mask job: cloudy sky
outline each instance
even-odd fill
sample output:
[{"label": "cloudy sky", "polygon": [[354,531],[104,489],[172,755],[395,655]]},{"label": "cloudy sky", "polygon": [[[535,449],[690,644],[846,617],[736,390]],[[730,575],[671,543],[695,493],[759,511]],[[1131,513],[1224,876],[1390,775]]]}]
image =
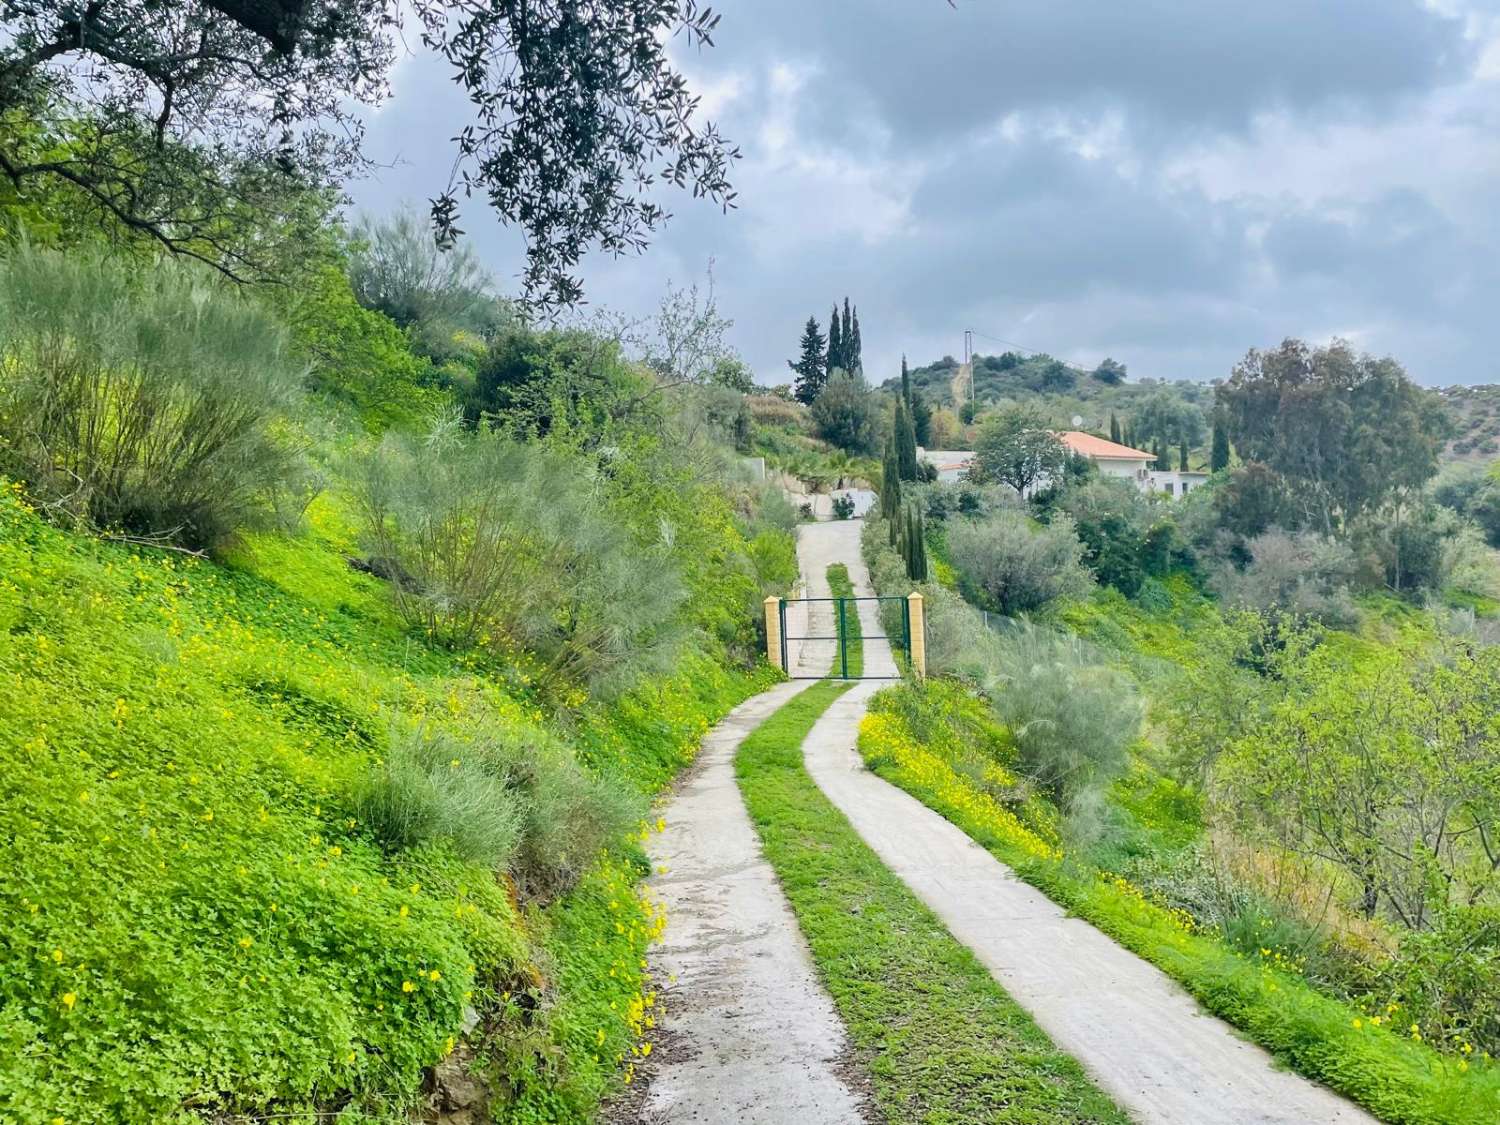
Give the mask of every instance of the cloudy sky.
[{"label": "cloudy sky", "polygon": [[[892,373],[903,351],[916,363],[961,351],[963,330],[974,329],[978,351],[1005,350],[993,337],[1089,366],[1110,354],[1137,376],[1204,379],[1224,376],[1245,350],[1293,335],[1320,340],[1339,334],[1367,350],[1396,356],[1424,384],[1491,382],[1500,372],[1500,0],[958,0],[956,9],[941,0],[722,0],[715,48],[681,56],[708,114],[745,153],[734,175],[740,206],[728,214],[680,195],[670,200],[675,219],[643,257],[588,259],[584,275],[590,302],[632,313],[648,312],[668,281],[701,279],[711,258],[722,308],[734,319],[733,341],[764,383],[785,382],[803,322],[847,293],[860,309],[867,374],[877,381]],[[394,98],[371,121],[368,152],[395,165],[351,189],[359,207],[377,211],[435,195],[446,183],[464,104],[434,60],[415,56],[397,67]],[[474,199],[462,223],[494,273],[510,285],[520,268],[519,242]]]}]

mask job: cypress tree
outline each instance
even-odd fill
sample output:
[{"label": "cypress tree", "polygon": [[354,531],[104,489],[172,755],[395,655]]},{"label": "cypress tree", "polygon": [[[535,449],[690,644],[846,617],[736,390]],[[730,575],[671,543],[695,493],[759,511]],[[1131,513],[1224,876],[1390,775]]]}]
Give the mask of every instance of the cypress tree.
[{"label": "cypress tree", "polygon": [[1155,470],[1160,471],[1169,471],[1171,467],[1170,458],[1168,454],[1167,447],[1162,438],[1158,436],[1155,440],[1154,450],[1155,456]]},{"label": "cypress tree", "polygon": [[846,334],[846,345],[851,372],[856,371],[862,371],[862,348],[860,327],[856,307],[852,319],[852,330]]},{"label": "cypress tree", "polygon": [[801,355],[797,361],[788,361],[788,365],[797,374],[794,386],[794,397],[799,401],[809,405],[815,400],[826,380],[827,375],[824,354],[825,342],[815,317],[808,317],[801,341]]},{"label": "cypress tree", "polygon": [[1122,432],[1117,418],[1113,410],[1110,415],[1110,440],[1117,443],[1122,443]]},{"label": "cypress tree", "polygon": [[920,471],[917,459],[915,435],[913,426],[904,404],[898,401],[894,418],[894,434],[898,473],[902,481],[915,481],[919,479]]},{"label": "cypress tree", "polygon": [[925,448],[929,446],[931,441],[931,427],[932,411],[930,406],[918,391],[914,390],[911,411],[911,417],[915,441],[918,446]]},{"label": "cypress tree", "polygon": [[1217,472],[1228,467],[1230,456],[1230,446],[1226,423],[1221,415],[1216,414],[1213,423],[1212,442],[1210,460],[1210,472]]},{"label": "cypress tree", "polygon": [[846,295],[843,301],[843,305],[841,321],[841,338],[843,349],[841,356],[847,360],[852,358],[851,353],[853,338],[853,322],[849,299]]},{"label": "cypress tree", "polygon": [[1185,438],[1181,440],[1180,449],[1179,470],[1183,472],[1188,471],[1189,455],[1188,443]]},{"label": "cypress tree", "polygon": [[882,517],[893,521],[899,509],[900,497],[900,484],[894,434],[885,443],[882,465],[881,506]]},{"label": "cypress tree", "polygon": [[830,316],[830,323],[827,341],[827,356],[825,366],[825,373],[830,373],[836,369],[844,369],[844,348],[840,320],[836,303]]},{"label": "cypress tree", "polygon": [[925,581],[927,577],[927,564],[923,520],[917,505],[913,504],[908,506],[905,514],[903,542],[903,555],[906,563],[908,578],[915,582]]},{"label": "cypress tree", "polygon": [[905,355],[902,355],[901,367],[902,395],[912,425],[915,445],[926,449],[930,442],[931,408],[913,386]]}]

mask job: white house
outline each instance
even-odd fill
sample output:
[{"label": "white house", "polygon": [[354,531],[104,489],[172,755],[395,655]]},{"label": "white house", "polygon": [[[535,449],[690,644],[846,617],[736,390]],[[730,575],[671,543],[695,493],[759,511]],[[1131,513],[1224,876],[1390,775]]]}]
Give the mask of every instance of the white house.
[{"label": "white house", "polygon": [[1180,497],[1209,479],[1205,472],[1155,469],[1156,454],[1132,448],[1082,431],[1063,431],[1056,436],[1073,454],[1088,459],[1098,467],[1101,475],[1130,480],[1142,492],[1158,492]]},{"label": "white house", "polygon": [[[1209,473],[1199,471],[1159,470],[1154,468],[1156,457],[1154,453],[1136,449],[1081,431],[1063,431],[1055,435],[1069,451],[1094,463],[1102,475],[1128,480],[1144,493],[1162,493],[1175,497],[1184,495],[1208,480]],[[974,463],[975,455],[972,451],[930,450],[918,448],[918,457],[936,469],[938,482],[952,483],[964,480]]]}]

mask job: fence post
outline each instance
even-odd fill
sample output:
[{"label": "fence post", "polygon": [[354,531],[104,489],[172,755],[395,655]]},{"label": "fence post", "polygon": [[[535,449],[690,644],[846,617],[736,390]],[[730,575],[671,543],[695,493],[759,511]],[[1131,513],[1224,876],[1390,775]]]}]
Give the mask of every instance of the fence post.
[{"label": "fence post", "polygon": [[781,616],[780,599],[774,596],[767,596],[764,601],[767,653],[767,659],[773,667],[784,671],[783,646],[781,631]]},{"label": "fence post", "polygon": [[920,592],[914,591],[908,597],[910,624],[909,644],[910,648],[910,662],[914,676],[919,679],[926,678],[926,656],[924,600]]}]

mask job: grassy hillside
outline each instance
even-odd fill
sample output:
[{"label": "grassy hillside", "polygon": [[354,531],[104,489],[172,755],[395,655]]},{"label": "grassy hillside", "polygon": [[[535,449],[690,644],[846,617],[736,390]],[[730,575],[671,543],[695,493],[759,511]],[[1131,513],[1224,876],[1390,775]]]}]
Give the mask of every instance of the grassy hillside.
[{"label": "grassy hillside", "polygon": [[[559,740],[547,706],[515,671],[474,654],[439,651],[417,641],[396,621],[381,581],[350,569],[351,525],[332,500],[314,504],[307,536],[248,535],[224,566],[49,528],[8,485],[0,502],[0,773],[9,820],[0,957],[2,1115],[14,1120],[159,1121],[196,1119],[196,1108],[230,1111],[345,1103],[383,1120],[416,1097],[423,1069],[449,1055],[478,1015],[477,1044],[507,1090],[504,1116],[551,1121],[583,1112],[637,1041],[643,988],[640,957],[655,920],[632,888],[643,860],[632,848],[576,857],[587,873],[562,900],[522,902],[509,884],[439,843],[389,855],[355,814],[352,788],[399,737],[448,738],[460,771],[462,747],[484,737],[540,747]],[[755,680],[699,658],[672,680],[649,684],[606,708],[584,708],[571,734],[580,753],[646,794],[688,759],[705,725],[753,688]]]}]

